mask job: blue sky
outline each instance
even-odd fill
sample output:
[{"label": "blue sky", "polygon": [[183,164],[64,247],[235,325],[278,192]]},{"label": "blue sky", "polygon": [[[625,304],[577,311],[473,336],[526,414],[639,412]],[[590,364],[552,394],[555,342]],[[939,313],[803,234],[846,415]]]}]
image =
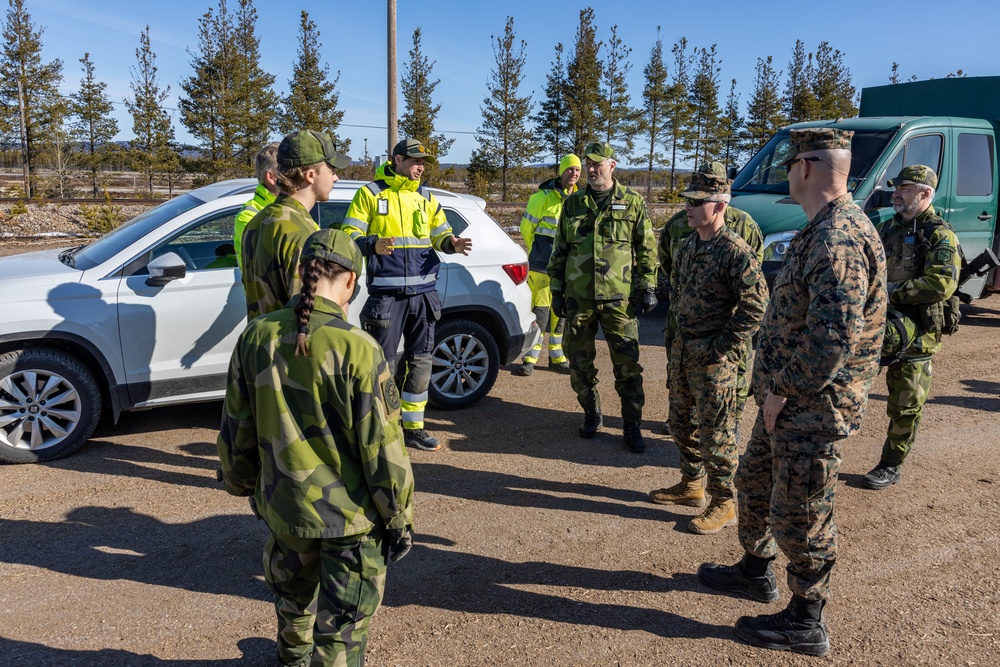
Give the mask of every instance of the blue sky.
[{"label": "blue sky", "polygon": [[[434,75],[441,80],[433,101],[442,104],[436,127],[456,141],[445,161],[465,162],[476,145],[474,134],[481,121],[480,108],[494,61],[491,37],[502,33],[508,15],[514,16],[516,35],[527,43],[526,78],[521,90],[539,100],[557,42],[571,50],[582,7],[593,6],[599,39],[606,41],[615,23],[624,42],[632,47],[630,85],[633,104],[641,104],[642,72],[660,25],[667,57],[674,41],[684,35],[692,47],[716,45],[722,64],[721,102],[735,77],[744,108],[751,92],[758,57],[774,56],[775,67],[784,71],[797,38],[812,52],[823,39],[842,52],[858,87],[886,84],[893,60],[899,63],[901,77],[937,78],[962,68],[968,76],[1000,76],[1000,50],[995,47],[995,33],[1000,24],[1000,3],[980,1],[838,3],[830,6],[798,1],[689,3],[639,1],[582,3],[511,0],[496,2],[398,0],[398,60],[401,73],[417,26],[422,28],[424,54],[435,63]],[[161,82],[172,87],[167,105],[175,109],[181,81],[191,75],[191,52],[197,47],[198,18],[218,0],[173,0],[166,2],[107,0],[28,0],[26,4],[36,26],[43,27],[44,58],[64,60],[64,93],[77,89],[81,75],[79,59],[89,51],[99,79],[107,82],[122,140],[132,138],[131,121],[121,101],[127,96],[139,33],[149,24]],[[371,155],[384,151],[386,108],[386,4],[380,0],[337,2],[318,0],[256,0],[263,68],[276,76],[276,90],[284,96],[296,54],[300,10],[305,9],[319,29],[323,55],[333,73],[340,69],[340,106],[345,112],[341,135],[352,139],[351,156],[361,156],[366,138]],[[175,113],[175,130],[180,141],[192,141]]]}]

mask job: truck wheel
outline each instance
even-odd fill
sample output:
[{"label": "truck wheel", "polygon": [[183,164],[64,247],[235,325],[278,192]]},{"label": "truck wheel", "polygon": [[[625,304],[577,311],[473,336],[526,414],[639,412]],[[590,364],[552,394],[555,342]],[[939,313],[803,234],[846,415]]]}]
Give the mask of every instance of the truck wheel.
[{"label": "truck wheel", "polygon": [[27,463],[47,461],[65,456],[82,446],[96,428],[101,412],[101,397],[100,388],[89,370],[73,356],[61,350],[42,348],[27,348],[0,355],[0,461],[11,463]]},{"label": "truck wheel", "polygon": [[436,328],[436,344],[432,354],[432,372],[429,390],[429,401],[431,405],[444,409],[454,409],[467,407],[477,402],[489,392],[496,380],[500,364],[498,344],[492,334],[479,323],[464,319],[452,319],[439,324]]}]

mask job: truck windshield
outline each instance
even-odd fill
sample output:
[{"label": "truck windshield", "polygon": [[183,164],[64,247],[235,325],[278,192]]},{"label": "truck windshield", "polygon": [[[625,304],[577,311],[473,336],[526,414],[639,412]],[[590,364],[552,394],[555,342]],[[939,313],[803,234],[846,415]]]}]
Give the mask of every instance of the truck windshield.
[{"label": "truck windshield", "polygon": [[[789,191],[786,168],[779,166],[788,156],[791,149],[789,131],[781,130],[771,138],[768,142],[739,173],[732,184],[732,192],[737,193],[766,193],[788,195]],[[856,186],[864,180],[896,132],[895,128],[890,130],[880,131],[856,131],[852,140],[852,161],[847,188],[853,193]]]}]

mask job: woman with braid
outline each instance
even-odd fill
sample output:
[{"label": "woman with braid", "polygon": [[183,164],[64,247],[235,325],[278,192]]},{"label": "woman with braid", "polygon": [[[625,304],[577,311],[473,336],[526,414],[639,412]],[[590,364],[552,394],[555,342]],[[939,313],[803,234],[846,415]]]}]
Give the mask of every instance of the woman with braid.
[{"label": "woman with braid", "polygon": [[285,665],[363,665],[369,623],[382,599],[387,564],[405,556],[412,544],[413,475],[403,442],[399,395],[380,346],[368,334],[346,322],[346,308],[356,295],[363,257],[352,239],[341,231],[321,230],[308,237],[300,257],[301,291],[286,307],[252,320],[240,337],[231,361],[222,425],[217,445],[227,492],[251,498],[251,506],[271,531],[264,548],[265,580],[276,598],[278,660]]}]

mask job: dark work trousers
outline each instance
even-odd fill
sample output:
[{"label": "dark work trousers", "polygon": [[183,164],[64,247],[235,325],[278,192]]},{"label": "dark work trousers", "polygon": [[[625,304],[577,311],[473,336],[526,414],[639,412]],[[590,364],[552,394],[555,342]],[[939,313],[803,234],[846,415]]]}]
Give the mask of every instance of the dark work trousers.
[{"label": "dark work trousers", "polygon": [[[361,325],[381,346],[390,367],[394,369],[401,396],[403,428],[408,429],[423,429],[432,364],[431,359],[434,344],[435,324],[440,315],[440,303],[437,290],[414,295],[398,294],[378,294],[369,296],[360,316]],[[401,339],[403,343],[402,358],[398,352]]]}]

